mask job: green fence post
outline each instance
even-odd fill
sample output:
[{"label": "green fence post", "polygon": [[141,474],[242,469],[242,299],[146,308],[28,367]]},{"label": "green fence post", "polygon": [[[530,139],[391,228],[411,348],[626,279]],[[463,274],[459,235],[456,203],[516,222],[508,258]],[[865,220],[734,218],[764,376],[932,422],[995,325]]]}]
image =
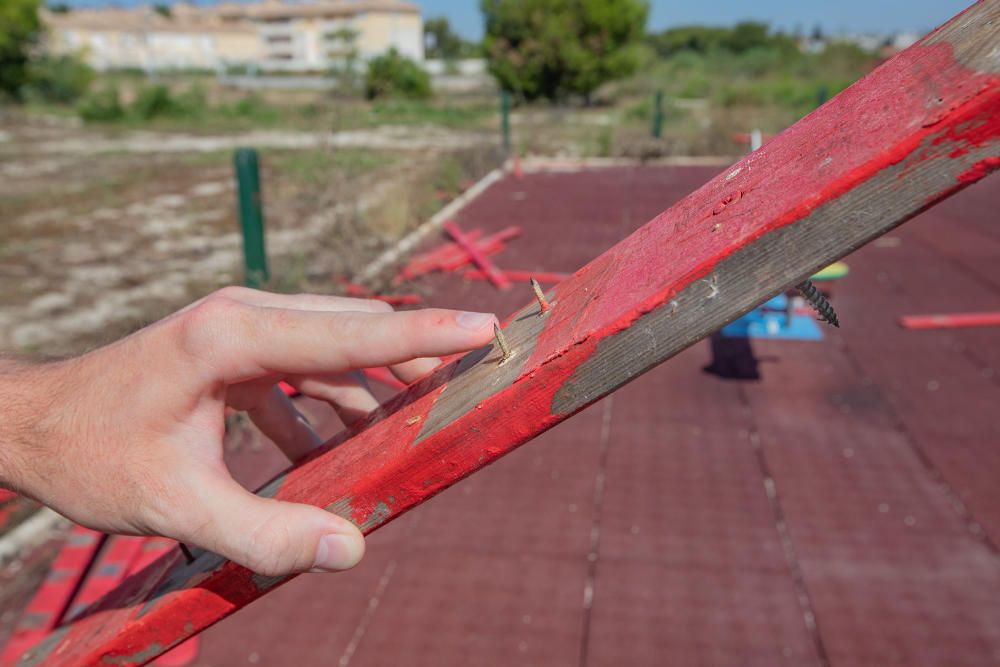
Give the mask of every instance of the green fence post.
[{"label": "green fence post", "polygon": [[827,102],[829,97],[829,92],[826,85],[821,85],[817,92],[816,99],[816,105],[817,107],[821,106]]},{"label": "green fence post", "polygon": [[663,90],[656,90],[654,105],[653,126],[652,132],[655,139],[660,139],[662,136],[664,117],[663,108]]},{"label": "green fence post", "polygon": [[269,281],[265,243],[264,219],[263,215],[257,152],[251,148],[239,148],[234,155],[234,160],[238,191],[239,212],[244,244],[245,274],[245,283],[248,287],[257,288],[263,287]]},{"label": "green fence post", "polygon": [[504,153],[509,156],[511,150],[510,123],[510,93],[504,89],[501,93],[501,120],[502,142]]}]

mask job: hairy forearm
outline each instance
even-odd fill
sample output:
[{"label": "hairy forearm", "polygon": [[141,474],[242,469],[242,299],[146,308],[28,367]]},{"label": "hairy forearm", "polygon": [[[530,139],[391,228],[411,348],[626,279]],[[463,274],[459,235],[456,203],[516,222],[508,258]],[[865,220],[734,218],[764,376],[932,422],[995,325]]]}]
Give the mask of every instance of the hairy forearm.
[{"label": "hairy forearm", "polygon": [[0,486],[21,491],[27,491],[26,486],[34,455],[51,445],[45,441],[45,425],[51,414],[53,381],[61,364],[35,363],[9,358],[0,358]]},{"label": "hairy forearm", "polygon": [[30,374],[30,368],[27,364],[11,359],[0,358],[0,487],[15,488],[19,486],[16,471],[22,468],[23,452],[30,437],[30,423],[27,402],[18,390],[19,385],[27,381]]}]

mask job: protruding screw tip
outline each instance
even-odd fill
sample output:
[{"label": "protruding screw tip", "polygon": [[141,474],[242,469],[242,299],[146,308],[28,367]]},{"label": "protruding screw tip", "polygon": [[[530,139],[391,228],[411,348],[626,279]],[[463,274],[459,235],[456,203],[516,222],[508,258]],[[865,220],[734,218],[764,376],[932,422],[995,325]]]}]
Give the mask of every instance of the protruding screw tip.
[{"label": "protruding screw tip", "polygon": [[497,342],[502,352],[502,356],[499,363],[505,363],[511,356],[511,350],[504,334],[497,324],[494,324],[494,331]]},{"label": "protruding screw tip", "polygon": [[543,314],[549,311],[551,307],[538,281],[533,278],[530,278],[530,283],[540,307],[540,314]]}]

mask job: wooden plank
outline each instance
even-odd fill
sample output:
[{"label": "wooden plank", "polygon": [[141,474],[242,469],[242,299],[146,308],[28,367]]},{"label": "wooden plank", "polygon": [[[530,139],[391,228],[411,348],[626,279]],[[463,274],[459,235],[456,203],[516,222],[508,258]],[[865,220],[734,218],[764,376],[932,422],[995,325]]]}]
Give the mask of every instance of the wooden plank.
[{"label": "wooden plank", "polygon": [[0,655],[0,665],[14,665],[26,651],[46,638],[62,619],[79,587],[106,539],[107,535],[79,526],[74,526],[68,536],[65,544],[53,562],[45,580],[41,584],[19,619],[11,637]]},{"label": "wooden plank", "polygon": [[929,329],[962,328],[994,326],[1000,326],[1000,312],[979,312],[975,313],[961,313],[900,316],[899,320],[900,326],[906,329],[916,330]]},{"label": "wooden plank", "polygon": [[139,556],[146,541],[151,538],[128,536],[110,536],[101,552],[94,562],[85,580],[80,587],[66,613],[66,618],[70,621],[87,607],[121,583],[127,576],[133,563]]},{"label": "wooden plank", "polygon": [[[331,440],[317,453],[259,491],[262,495],[321,506],[348,518],[369,533],[503,455],[802,279],[1000,167],[1000,65],[994,51],[1000,37],[1000,0],[984,0],[893,59],[750,156],[736,164],[548,292],[551,309],[543,316],[534,301],[508,318],[505,328],[514,355],[503,365],[494,345],[472,353],[412,385],[360,426]],[[202,551],[191,564],[172,552],[123,584],[74,623],[58,631],[24,662],[29,665],[142,664],[288,580],[258,576],[213,554]]]},{"label": "wooden plank", "polygon": [[475,265],[485,272],[489,279],[498,289],[505,290],[511,288],[511,283],[475,244],[471,242],[462,230],[452,220],[444,223],[443,228],[467,253]]}]

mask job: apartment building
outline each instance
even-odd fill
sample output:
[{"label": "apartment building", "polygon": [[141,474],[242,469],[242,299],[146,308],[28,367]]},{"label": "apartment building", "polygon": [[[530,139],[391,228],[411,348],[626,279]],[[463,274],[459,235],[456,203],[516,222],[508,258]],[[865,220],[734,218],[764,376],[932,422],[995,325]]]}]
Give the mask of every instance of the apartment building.
[{"label": "apartment building", "polygon": [[46,48],[53,53],[80,53],[97,70],[139,68],[149,71],[169,69],[221,69],[236,65],[251,66],[264,71],[322,71],[343,61],[351,52],[363,61],[393,48],[413,59],[423,60],[423,23],[418,5],[398,0],[323,0],[293,3],[270,1],[250,4],[227,3],[207,6],[176,3],[166,13],[147,6],[131,8],[110,7],[78,9],[62,12],[43,11],[43,21],[46,27]]},{"label": "apartment building", "polygon": [[417,60],[423,60],[423,25],[419,7],[411,2],[367,0],[292,3],[269,2],[244,7],[250,19],[258,28],[262,44],[261,67],[271,70],[310,71],[322,70],[341,61],[353,50],[361,60],[365,60],[394,48],[402,54]]}]

